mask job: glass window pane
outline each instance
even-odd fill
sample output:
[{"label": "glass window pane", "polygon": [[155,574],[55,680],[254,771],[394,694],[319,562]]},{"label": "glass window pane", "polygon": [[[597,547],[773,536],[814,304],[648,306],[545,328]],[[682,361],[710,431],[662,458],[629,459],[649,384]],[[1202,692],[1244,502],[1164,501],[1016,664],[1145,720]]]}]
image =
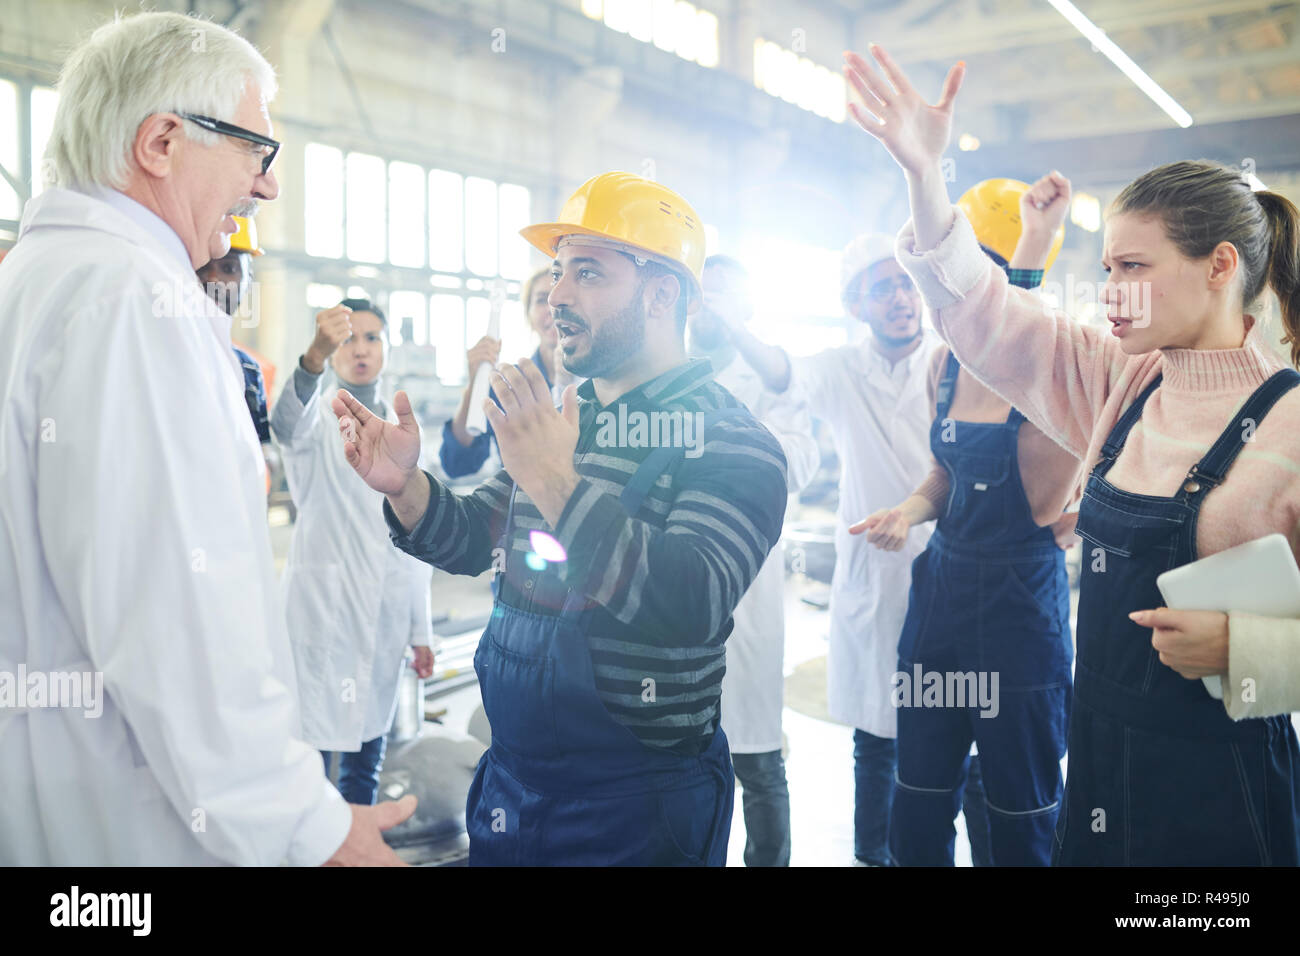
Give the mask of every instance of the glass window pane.
[{"label": "glass window pane", "polygon": [[501,242],[500,255],[500,274],[508,278],[525,279],[529,273],[532,248],[518,232],[531,223],[530,206],[530,192],[526,187],[510,184],[501,184],[499,191],[499,217]]},{"label": "glass window pane", "polygon": [[436,364],[437,374],[442,383],[452,386],[465,384],[467,380],[464,300],[460,295],[438,294],[431,297],[429,310],[431,343],[436,349]]},{"label": "glass window pane", "polygon": [[401,162],[391,162],[389,166],[389,257],[392,264],[417,268],[425,266],[425,234],[424,221],[425,199],[425,171],[417,165]]},{"label": "glass window pane", "polygon": [[489,298],[476,296],[467,299],[466,312],[465,333],[467,342],[471,344],[476,342],[486,334],[490,312],[490,302]]},{"label": "glass window pane", "polygon": [[631,0],[629,14],[628,33],[633,38],[643,42],[649,42],[653,36],[652,14],[653,10],[653,0]]},{"label": "glass window pane", "polygon": [[526,319],[522,304],[517,295],[508,298],[503,302],[501,316],[502,360],[516,362],[524,358],[530,358],[537,346],[537,339]]},{"label": "glass window pane", "polygon": [[32,172],[31,195],[35,196],[43,190],[44,178],[42,171],[42,158],[51,133],[58,102],[58,94],[53,88],[35,87],[31,94],[31,166]]},{"label": "glass window pane", "polygon": [[656,46],[667,52],[673,52],[675,47],[674,24],[673,16],[676,0],[653,0],[653,41]]},{"label": "glass window pane", "polygon": [[384,160],[377,156],[350,152],[346,158],[346,209],[345,230],[347,257],[355,261],[378,263],[385,259],[385,243],[386,173]]},{"label": "glass window pane", "polygon": [[305,205],[305,250],[309,255],[337,258],[343,255],[343,163],[341,150],[316,143],[308,143],[304,152],[304,194],[307,198]]},{"label": "glass window pane", "polygon": [[[17,181],[21,179],[18,152],[19,131],[18,108],[18,91],[16,85],[11,82],[0,80],[0,164]],[[0,218],[18,220],[20,213],[19,194],[0,176]]]},{"label": "glass window pane", "polygon": [[697,36],[696,59],[699,64],[706,67],[716,67],[719,62],[718,19],[714,14],[700,9],[697,14]]},{"label": "glass window pane", "polygon": [[696,9],[694,5],[684,0],[680,0],[674,7],[672,32],[675,52],[680,56],[689,60],[694,60],[697,54],[696,19]]},{"label": "glass window pane", "polygon": [[463,218],[463,177],[454,173],[436,169],[429,172],[429,243],[431,267],[441,271],[459,273],[464,269],[463,256],[464,237]]},{"label": "glass window pane", "polygon": [[633,10],[633,6],[638,0],[605,0],[604,7],[604,21],[607,27],[619,32],[627,33],[631,25]]},{"label": "glass window pane", "polygon": [[306,297],[308,305],[315,310],[322,310],[337,306],[344,297],[344,291],[340,286],[315,283],[309,283],[306,290]]},{"label": "glass window pane", "polygon": [[[401,345],[406,340],[404,332],[409,330],[412,344],[424,346],[428,343],[428,324],[426,314],[426,298],[421,292],[407,291],[396,291],[390,294],[388,302],[389,338],[393,346]],[[421,182],[423,181],[423,172],[419,171]]]},{"label": "glass window pane", "polygon": [[470,271],[482,276],[494,276],[498,274],[497,223],[497,185],[490,180],[468,176],[465,181],[465,219],[467,226],[466,263]]}]

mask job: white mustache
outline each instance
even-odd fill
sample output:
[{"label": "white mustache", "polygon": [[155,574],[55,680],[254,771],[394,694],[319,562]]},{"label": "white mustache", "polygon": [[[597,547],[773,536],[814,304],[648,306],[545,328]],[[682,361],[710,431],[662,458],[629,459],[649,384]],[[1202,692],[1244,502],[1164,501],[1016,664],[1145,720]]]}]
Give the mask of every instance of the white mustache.
[{"label": "white mustache", "polygon": [[250,218],[256,215],[258,208],[258,201],[251,198],[247,198],[242,200],[232,207],[228,213],[229,215]]}]

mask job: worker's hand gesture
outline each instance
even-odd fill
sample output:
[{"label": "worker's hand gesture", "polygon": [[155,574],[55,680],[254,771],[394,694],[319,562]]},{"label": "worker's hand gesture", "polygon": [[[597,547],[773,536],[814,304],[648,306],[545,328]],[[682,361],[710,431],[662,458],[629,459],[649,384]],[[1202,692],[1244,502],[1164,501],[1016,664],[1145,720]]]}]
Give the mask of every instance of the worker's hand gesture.
[{"label": "worker's hand gesture", "polygon": [[410,793],[396,801],[385,801],[373,806],[349,804],[352,815],[352,825],[343,843],[330,859],[326,861],[325,866],[406,866],[383,839],[381,834],[409,818],[416,808],[417,798]]},{"label": "worker's hand gesture", "polygon": [[1022,233],[1050,236],[1060,227],[1069,209],[1071,197],[1071,185],[1069,179],[1054,170],[1035,182],[1020,198],[1020,210],[1022,225]]},{"label": "worker's hand gesture", "polygon": [[352,333],[350,318],[353,310],[343,305],[339,305],[318,313],[316,317],[316,336],[303,357],[303,364],[306,370],[314,374],[320,374],[329,358]]},{"label": "worker's hand gesture", "polygon": [[482,363],[487,362],[495,367],[499,361],[502,340],[484,336],[467,352],[467,361],[469,376],[469,387],[471,388],[478,369]]},{"label": "worker's hand gesture", "polygon": [[867,542],[885,551],[900,551],[905,544],[911,525],[901,506],[897,506],[877,511],[849,527],[850,534],[858,534],[867,533]]},{"label": "worker's hand gesture", "polygon": [[435,654],[429,646],[417,645],[412,647],[414,655],[412,666],[420,679],[427,679],[432,676],[435,662]]},{"label": "worker's hand gesture", "polygon": [[961,61],[952,67],[945,80],[939,102],[933,105],[927,103],[884,49],[872,43],[868,50],[884,72],[883,76],[864,58],[854,53],[846,53],[845,75],[848,82],[861,99],[861,104],[849,102],[848,109],[861,127],[880,141],[904,170],[911,174],[919,174],[937,165],[950,140],[954,101],[965,72],[965,65]]},{"label": "worker's hand gesture", "polygon": [[346,459],[371,488],[385,494],[396,495],[419,470],[420,431],[406,392],[398,391],[394,398],[393,406],[399,421],[395,425],[372,413],[346,390],[340,389],[330,405],[338,418]]},{"label": "worker's hand gesture", "polygon": [[492,383],[499,406],[489,398],[484,403],[485,412],[496,436],[503,466],[520,488],[532,499],[552,527],[556,526],[564,505],[578,482],[573,460],[579,433],[579,418],[575,386],[565,388],[562,411],[555,408],[545,379],[531,360],[525,359],[517,365],[504,364],[494,373]]}]

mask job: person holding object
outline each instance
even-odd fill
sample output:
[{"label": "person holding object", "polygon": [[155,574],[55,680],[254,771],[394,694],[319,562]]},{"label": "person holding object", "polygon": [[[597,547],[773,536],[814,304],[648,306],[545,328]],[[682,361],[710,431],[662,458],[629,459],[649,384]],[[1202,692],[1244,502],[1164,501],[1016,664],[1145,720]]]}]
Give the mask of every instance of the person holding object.
[{"label": "person holding object", "polygon": [[387,323],[382,311],[365,299],[347,299],[316,316],[316,333],[272,411],[271,427],[283,453],[289,488],[298,512],[282,582],[290,640],[294,653],[305,739],[320,750],[328,774],[333,751],[339,751],[339,789],[347,803],[369,805],[375,802],[388,732],[396,710],[399,678],[408,644],[414,651],[414,668],[422,679],[433,675],[434,654],[430,646],[431,567],[393,548],[370,488],[352,471],[338,445],[334,413],[321,396],[335,383],[321,384],[327,362],[334,378],[372,413],[387,419],[391,409],[380,395],[380,379],[387,352]]},{"label": "person holding object", "polygon": [[[231,346],[231,319],[204,294],[193,271],[212,258],[211,238],[279,193],[267,103],[276,93],[273,69],[248,42],[216,24],[173,13],[140,13],[102,25],[65,61],[47,154],[49,187],[26,205],[18,243],[0,274],[0,345],[14,360],[0,370],[0,671],[84,678],[97,714],[84,694],[23,708],[0,705],[0,865],[399,864],[380,832],[411,815],[415,800],[351,809],[327,781],[318,754],[303,741],[291,653],[277,596],[266,517],[263,456],[245,406],[243,380]],[[203,30],[206,55],[192,52],[197,26]]]},{"label": "person holding object", "polygon": [[[742,786],[746,841],[744,860],[747,866],[789,866],[791,849],[789,795],[782,752],[782,721],[784,678],[784,561],[778,550],[772,551],[733,613],[735,626],[727,645],[727,670],[722,682],[722,725],[729,741],[736,777]],[[759,375],[744,361],[732,343],[733,330],[742,329],[754,314],[745,266],[728,256],[714,255],[705,260],[702,308],[691,316],[688,326],[688,353],[708,360],[715,371],[714,380],[744,404],[780,443],[787,461],[789,493],[798,494],[816,474],[820,458],[806,401],[800,392],[789,389],[779,394],[765,388]]]},{"label": "person holding object", "polygon": [[[445,423],[439,454],[440,464],[449,478],[457,478],[476,473],[488,459],[493,438],[491,423],[479,434],[471,433],[467,426],[476,373],[484,362],[496,367],[500,358],[501,339],[484,336],[467,353],[468,378],[457,413]],[[547,302],[550,289],[550,271],[548,267],[535,273],[522,286],[521,297],[529,323],[539,339],[539,345],[532,357],[532,362],[542,373],[549,386],[557,380],[559,338]],[[489,390],[489,397],[496,402],[495,391]]]},{"label": "person holding object", "polygon": [[[1295,865],[1300,862],[1300,747],[1288,716],[1235,719],[1262,685],[1278,700],[1277,677],[1257,652],[1296,630],[1295,622],[1254,620],[1222,628],[1223,615],[1161,609],[1156,577],[1166,570],[1273,532],[1291,534],[1300,515],[1300,375],[1273,353],[1260,336],[1261,298],[1270,286],[1278,297],[1293,364],[1300,349],[1300,213],[1285,197],[1252,188],[1236,171],[1208,162],[1177,162],[1148,171],[1119,192],[1107,215],[1103,259],[1109,330],[1083,326],[1008,282],[979,251],[967,220],[948,203],[940,166],[965,65],[951,69],[937,105],[927,104],[886,52],[871,47],[884,77],[862,57],[846,53],[848,80],[863,101],[850,107],[857,122],[885,145],[907,176],[913,219],[899,235],[899,254],[930,303],[937,326],[963,366],[1084,463],[1088,478],[1076,528],[1084,543],[1066,790],[1055,833],[1054,865]],[[1188,635],[1203,651],[1182,658],[1182,672],[1169,667],[1171,635],[1150,632],[1143,624]],[[1211,697],[1197,676],[1228,671],[1223,702]],[[1036,205],[1047,210],[1062,192],[1051,178],[1034,189]],[[1251,674],[1234,669],[1240,654],[1253,661]]]},{"label": "person holding object", "polygon": [[[1079,461],[961,367],[950,349],[940,347],[933,356],[930,375],[932,471],[903,503],[873,514],[849,528],[884,550],[897,550],[911,525],[938,518],[937,528],[913,566],[908,611],[899,644],[898,672],[910,679],[915,672],[974,674],[988,681],[998,674],[996,707],[974,695],[933,708],[915,706],[916,687],[899,708],[899,764],[892,831],[893,852],[901,865],[952,865],[957,815],[969,747],[977,743],[989,822],[990,862],[994,865],[1048,865],[1062,788],[1060,760],[1064,754],[1070,706],[1072,644],[1068,581],[1062,548],[1074,543],[1074,514],[1063,515],[1078,485]],[[1010,283],[1029,289],[1038,285],[1051,260],[1036,236],[1058,232],[1068,207],[1069,183],[1054,173],[1032,187],[990,181],[962,197],[983,251],[1006,264]],[[1020,220],[1007,230],[993,209],[1015,201],[1019,189]],[[1033,198],[1050,188],[1056,197],[1041,210]],[[1041,254],[1033,260],[1020,252],[1025,244]]]},{"label": "person holding object", "polygon": [[616,171],[589,179],[565,204],[558,221],[526,227],[524,238],[554,257],[549,299],[568,370],[591,379],[565,391],[562,409],[554,407],[544,376],[532,362],[501,366],[493,382],[501,405],[486,403],[505,469],[469,495],[455,495],[418,467],[419,433],[404,392],[396,395],[397,426],[376,417],[344,390],[334,401],[349,461],[371,487],[385,494],[384,512],[397,546],[452,573],[474,574],[500,568],[495,608],[474,660],[493,737],[468,794],[466,813],[471,865],[725,865],[735,781],[726,736],[719,726],[719,696],[733,611],[780,535],[787,494],[786,463],[780,444],[733,396],[713,382],[708,361],[687,359],[682,338],[689,313],[699,307],[704,244],[703,223],[681,196],[642,177]]}]

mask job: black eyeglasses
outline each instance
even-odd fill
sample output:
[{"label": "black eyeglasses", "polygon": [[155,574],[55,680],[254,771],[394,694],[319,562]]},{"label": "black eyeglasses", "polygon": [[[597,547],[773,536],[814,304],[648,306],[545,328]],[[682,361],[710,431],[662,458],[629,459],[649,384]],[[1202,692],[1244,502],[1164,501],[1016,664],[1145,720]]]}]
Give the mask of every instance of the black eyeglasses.
[{"label": "black eyeglasses", "polygon": [[262,175],[266,175],[281,145],[278,141],[252,131],[206,116],[181,112],[182,117],[213,132],[229,136],[266,147],[271,150],[262,156]]}]

